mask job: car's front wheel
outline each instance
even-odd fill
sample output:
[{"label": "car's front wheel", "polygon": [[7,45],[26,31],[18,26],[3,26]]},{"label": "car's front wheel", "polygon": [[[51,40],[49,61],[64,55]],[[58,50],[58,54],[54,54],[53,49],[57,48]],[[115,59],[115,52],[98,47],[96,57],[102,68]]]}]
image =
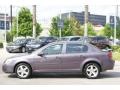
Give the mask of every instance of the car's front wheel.
[{"label": "car's front wheel", "polygon": [[17,65],[15,69],[15,72],[18,78],[23,79],[29,78],[31,74],[31,69],[30,65],[29,65],[25,63],[21,63]]},{"label": "car's front wheel", "polygon": [[89,79],[94,79],[98,77],[100,73],[100,66],[98,64],[94,63],[89,63],[85,65],[83,72],[85,76]]},{"label": "car's front wheel", "polygon": [[21,50],[22,53],[25,53],[26,52],[26,48],[24,47],[22,47]]}]

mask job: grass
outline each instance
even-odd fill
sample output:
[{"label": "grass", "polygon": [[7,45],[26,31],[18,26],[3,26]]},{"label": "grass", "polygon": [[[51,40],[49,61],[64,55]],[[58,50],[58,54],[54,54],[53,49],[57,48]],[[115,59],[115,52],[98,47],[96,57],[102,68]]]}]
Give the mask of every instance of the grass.
[{"label": "grass", "polygon": [[120,53],[118,52],[113,52],[113,60],[117,60],[120,61]]}]

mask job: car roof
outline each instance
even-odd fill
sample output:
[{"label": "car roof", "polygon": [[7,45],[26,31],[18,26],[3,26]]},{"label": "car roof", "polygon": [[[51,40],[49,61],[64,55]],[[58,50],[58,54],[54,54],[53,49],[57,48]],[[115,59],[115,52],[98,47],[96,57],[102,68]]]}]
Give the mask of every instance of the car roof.
[{"label": "car roof", "polygon": [[72,44],[85,44],[85,45],[89,44],[89,43],[82,41],[57,41],[55,42],[50,43],[53,44],[65,44],[63,43],[69,44],[67,43]]},{"label": "car roof", "polygon": [[71,38],[78,37],[82,37],[80,36],[66,36],[61,38]]}]

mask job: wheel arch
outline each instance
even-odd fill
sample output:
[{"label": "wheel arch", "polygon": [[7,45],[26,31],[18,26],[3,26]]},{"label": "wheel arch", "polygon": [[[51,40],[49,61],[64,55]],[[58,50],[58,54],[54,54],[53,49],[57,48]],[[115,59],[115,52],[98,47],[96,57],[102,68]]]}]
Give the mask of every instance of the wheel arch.
[{"label": "wheel arch", "polygon": [[15,64],[13,71],[15,73],[16,66],[22,63],[24,63],[30,66],[31,70],[32,73],[32,68],[30,64],[28,62],[22,61],[23,62],[19,62]]},{"label": "wheel arch", "polygon": [[89,63],[93,63],[97,64],[100,68],[100,72],[103,70],[102,67],[101,63],[95,60],[91,60],[91,61],[84,62],[84,63],[81,68],[83,69],[81,69],[82,73],[85,67],[85,65],[87,65]]}]

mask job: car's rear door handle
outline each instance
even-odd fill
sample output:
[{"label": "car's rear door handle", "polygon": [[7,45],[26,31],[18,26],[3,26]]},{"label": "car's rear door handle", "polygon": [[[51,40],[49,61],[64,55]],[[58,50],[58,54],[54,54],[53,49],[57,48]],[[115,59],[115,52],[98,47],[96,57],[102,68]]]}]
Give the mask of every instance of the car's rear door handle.
[{"label": "car's rear door handle", "polygon": [[80,58],[85,58],[85,56],[84,55],[80,55]]},{"label": "car's rear door handle", "polygon": [[56,59],[61,59],[61,57],[56,57]]}]

